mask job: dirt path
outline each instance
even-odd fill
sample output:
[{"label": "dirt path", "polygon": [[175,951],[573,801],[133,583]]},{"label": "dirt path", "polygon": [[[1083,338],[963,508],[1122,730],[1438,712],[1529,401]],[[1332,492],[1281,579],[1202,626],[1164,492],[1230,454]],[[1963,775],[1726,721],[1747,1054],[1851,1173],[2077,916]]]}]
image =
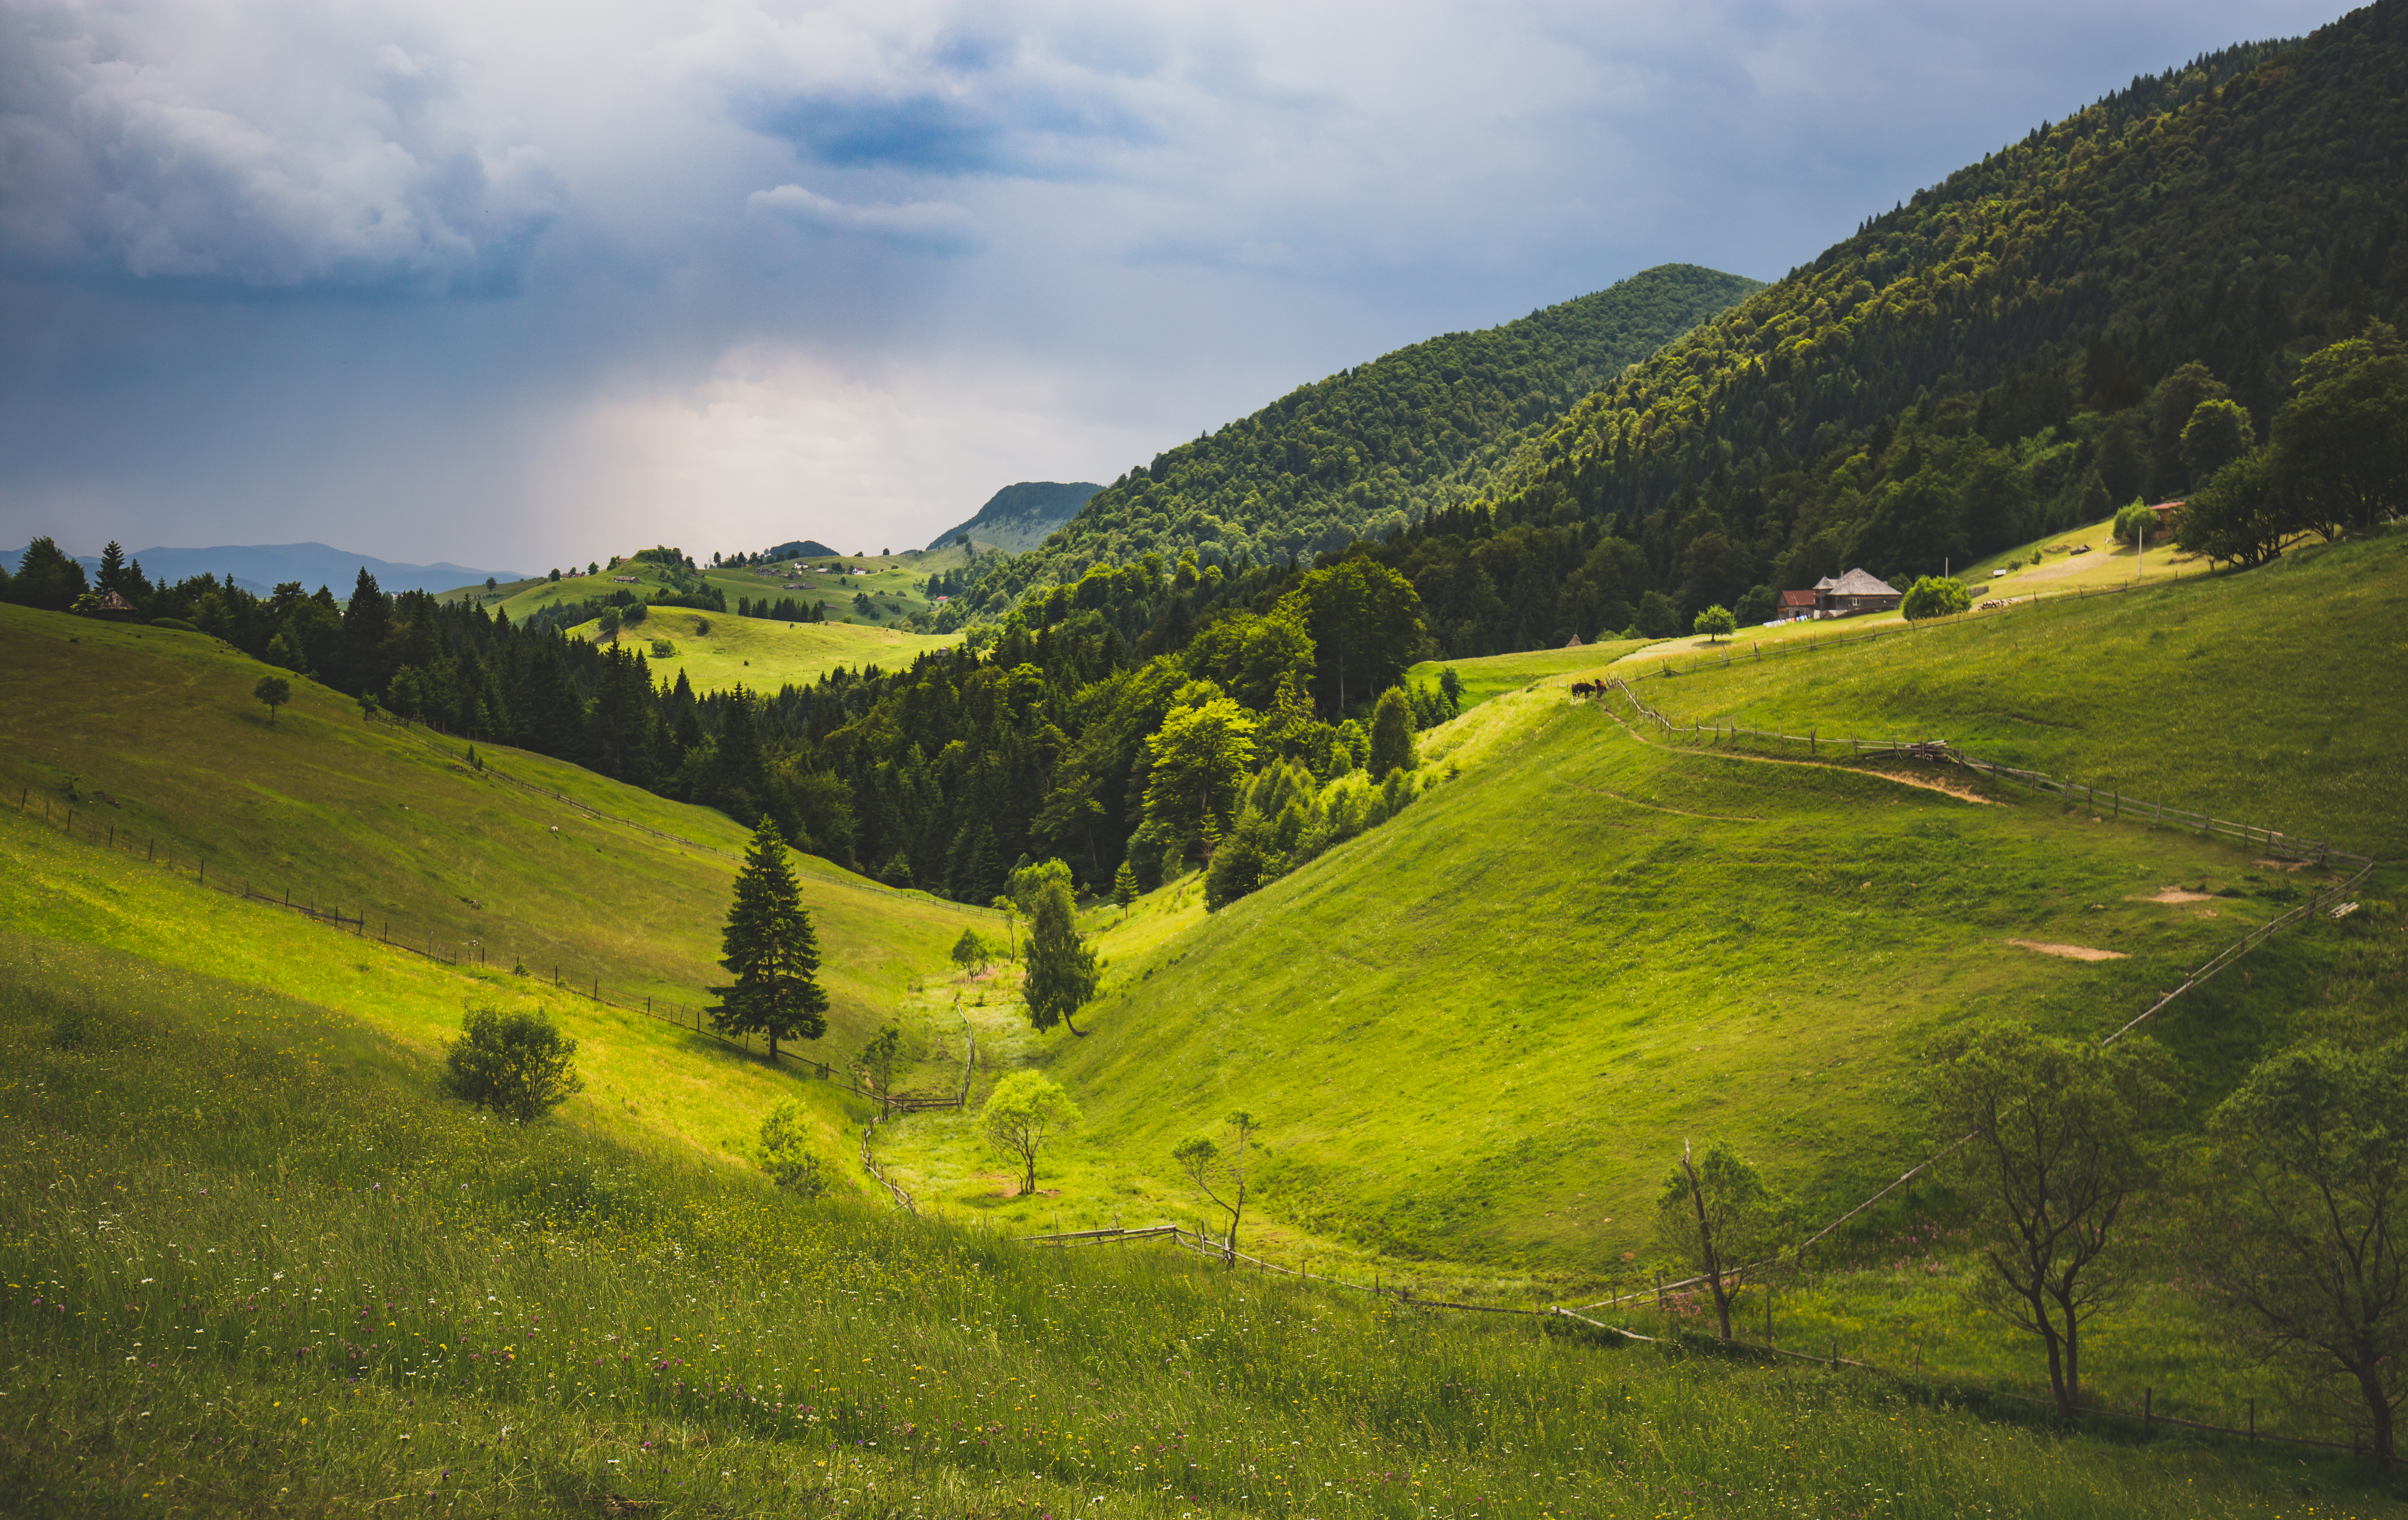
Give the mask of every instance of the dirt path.
[{"label": "dirt path", "polygon": [[[1846,774],[1870,777],[1938,793],[1978,805],[2002,807],[2012,806],[1949,782],[1875,768],[1860,768],[1816,761],[1801,761],[1710,749],[1681,752],[1730,761],[1831,769]],[[1649,737],[1638,731],[1600,698],[1597,708],[1639,742],[1651,742]]]},{"label": "dirt path", "polygon": [[2127,954],[2088,947],[2015,939],[2004,941],[2012,946],[2049,955],[2091,962],[2128,958]]}]

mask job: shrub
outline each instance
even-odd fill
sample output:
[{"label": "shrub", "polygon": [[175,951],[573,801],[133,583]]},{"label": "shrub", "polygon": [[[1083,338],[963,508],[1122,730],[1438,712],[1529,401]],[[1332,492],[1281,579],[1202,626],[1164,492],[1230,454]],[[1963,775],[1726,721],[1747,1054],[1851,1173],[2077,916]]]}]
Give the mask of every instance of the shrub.
[{"label": "shrub", "polygon": [[824,1161],[806,1145],[802,1109],[794,1099],[780,1099],[767,1111],[761,1126],[759,1142],[761,1163],[779,1186],[809,1199],[822,1197],[829,1191],[830,1178]]},{"label": "shrub", "polygon": [[560,1034],[548,1017],[536,1013],[504,1014],[491,1006],[470,1008],[463,1018],[463,1037],[447,1044],[447,1073],[442,1085],[451,1096],[487,1108],[523,1124],[538,1118],[584,1088],[572,1065],[578,1042]]},{"label": "shrub", "polygon": [[2115,542],[2130,545],[2143,543],[2147,536],[2156,531],[2157,515],[2143,503],[2136,499],[2118,510],[2113,521],[2111,532]]},{"label": "shrub", "polygon": [[1959,614],[1969,610],[1971,604],[1970,593],[1962,581],[1955,579],[1925,576],[1918,579],[1902,598],[1901,613],[1910,621]]}]

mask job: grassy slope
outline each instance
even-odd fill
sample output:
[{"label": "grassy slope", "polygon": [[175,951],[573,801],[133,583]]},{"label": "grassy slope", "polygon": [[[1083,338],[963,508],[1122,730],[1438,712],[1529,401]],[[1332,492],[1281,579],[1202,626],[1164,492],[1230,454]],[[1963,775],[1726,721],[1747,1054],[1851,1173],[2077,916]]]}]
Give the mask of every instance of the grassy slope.
[{"label": "grassy slope", "polygon": [[[786,623],[665,608],[651,612],[644,623],[620,637],[624,645],[646,653],[655,679],[672,681],[681,669],[696,691],[722,690],[739,683],[757,691],[774,692],[782,684],[806,685],[838,667],[904,668],[922,653],[958,642],[961,635],[921,635],[860,624]],[[597,624],[588,623],[571,630],[573,636],[594,640],[601,637]],[[668,638],[675,652],[665,656],[652,651],[652,640]],[[708,635],[696,630],[707,622]]]},{"label": "grassy slope", "polygon": [[[197,635],[114,626],[7,607],[0,609],[19,691],[45,721],[14,726],[0,745],[0,788],[63,811],[66,779],[74,777],[79,810],[187,862],[205,855],[211,874],[356,913],[446,949],[480,941],[495,971],[513,966],[694,1006],[722,975],[715,962],[735,863],[624,829],[475,774],[408,737],[363,724],[348,699],[303,680],[272,727],[248,694],[262,667]],[[796,859],[822,940],[835,1047],[852,1049],[937,968],[963,925],[993,918],[917,894],[896,892],[809,856]],[[108,910],[121,897],[77,876],[71,853],[39,867],[23,842],[42,834],[30,823],[9,847],[21,866],[26,925],[84,904],[41,934],[57,940],[117,945],[175,966],[205,970],[219,931],[192,927],[225,912],[268,915],[265,945],[302,921],[275,910],[239,907],[148,867],[160,891],[190,900],[191,921],[156,906],[132,917]],[[617,814],[726,851],[741,851],[745,832],[715,811],[676,804],[538,756],[493,748],[481,752],[497,768]],[[456,1026],[459,997],[449,997],[435,1022]],[[431,1039],[433,1026],[412,1014],[411,1038]],[[102,853],[94,868],[121,870],[123,857]]]},{"label": "grassy slope", "polygon": [[[1039,1255],[981,1236],[776,1197],[755,1179],[700,1167],[574,1103],[559,1120],[520,1129],[429,1099],[425,1054],[308,997],[199,975],[151,982],[143,965],[91,949],[29,955],[15,941],[0,955],[0,1489],[12,1514],[428,1513],[1032,1514],[1117,1516],[1783,1516],[1829,1513],[2076,1517],[2400,1513],[2362,1472],[2334,1461],[2268,1468],[2174,1441],[2139,1451],[1901,1400],[1881,1384],[1623,1348],[1542,1327],[1310,1294],[1154,1254]],[[350,953],[330,936],[302,941],[290,959],[333,963]]]},{"label": "grassy slope", "polygon": [[[882,624],[926,614],[933,606],[917,585],[930,575],[967,564],[967,554],[954,546],[929,552],[911,551],[890,556],[840,556],[810,560],[812,565],[840,564],[848,570],[867,568],[867,575],[764,568],[705,568],[704,580],[724,592],[732,609],[739,596],[773,600],[789,595],[799,602],[825,600],[832,621],[855,616],[852,597],[866,592],[877,605],[869,621]],[[443,593],[443,600],[472,598],[492,610],[506,610],[515,622],[558,602],[607,597],[623,589],[645,596],[670,591],[665,574],[652,564],[629,561],[592,575],[565,574],[559,582],[538,578],[500,585],[489,592],[480,584]]]},{"label": "grassy slope", "polygon": [[[1471,694],[1510,688],[1427,739],[1433,761],[1465,770],[1400,818],[1219,916],[1159,894],[1102,942],[1116,965],[1090,1041],[1049,1040],[1014,1054],[1055,1065],[1088,1104],[1093,1123],[1060,1156],[1063,1198],[1007,1209],[1025,1222],[1082,1225],[1190,1212],[1161,1159],[1174,1140],[1240,1103],[1271,1119],[1271,1213],[1320,1234],[1599,1276],[1647,1243],[1643,1204],[1671,1146],[1704,1132],[1738,1139],[1807,1193],[1837,1199],[1914,1149],[1907,1080],[1923,1037],[1946,1021],[1985,1008],[2090,1029],[2291,899],[2300,883],[2232,847],[2072,816],[2010,791],[1991,808],[1837,769],[1756,764],[1641,739],[1602,710],[1569,703],[1563,651],[1457,665]],[[2408,537],[2300,556],[2272,571],[2038,608],[1868,645],[1816,650],[1648,684],[1649,698],[1676,715],[1844,733],[1944,735],[2012,762],[2035,763],[2391,854],[2400,845],[2398,733],[2408,704],[2408,666],[2368,668],[2408,595]],[[2221,987],[2167,1032],[2214,1072],[2244,1056],[2283,997],[2299,996],[2321,953],[2314,939],[2261,950],[2253,975],[2273,992]],[[960,1206],[997,1210],[990,1160],[942,1121],[920,1121],[925,1149],[899,1134],[896,1150]],[[2133,958],[2096,965],[2032,955],[2006,939],[2101,946]],[[2128,901],[2175,882],[2239,895],[2192,905]]]}]

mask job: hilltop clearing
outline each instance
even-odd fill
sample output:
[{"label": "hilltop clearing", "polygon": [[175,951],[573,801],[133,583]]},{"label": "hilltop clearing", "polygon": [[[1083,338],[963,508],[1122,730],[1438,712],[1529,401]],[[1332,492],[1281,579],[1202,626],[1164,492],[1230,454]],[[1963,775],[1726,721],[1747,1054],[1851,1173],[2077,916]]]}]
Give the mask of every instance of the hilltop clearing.
[{"label": "hilltop clearing", "polygon": [[[617,642],[644,652],[659,680],[683,679],[695,693],[727,691],[739,684],[755,691],[774,693],[782,685],[807,685],[838,670],[896,669],[908,667],[918,655],[958,643],[961,635],[924,635],[837,622],[802,624],[663,608],[652,611],[632,632],[623,631]],[[571,637],[596,642],[608,641],[597,623],[590,621],[566,629]]]},{"label": "hilltop clearing", "polygon": [[740,606],[758,607],[758,617],[818,614],[825,622],[883,626],[928,623],[937,606],[928,581],[970,565],[978,556],[950,544],[892,555],[752,556],[744,563],[708,565],[668,559],[673,551],[650,551],[591,565],[587,574],[571,566],[551,577],[460,587],[443,594],[441,600],[471,604],[523,623],[542,613],[562,625],[584,623],[604,608],[643,601],[675,605],[690,599],[710,603],[702,610],[737,614]]}]

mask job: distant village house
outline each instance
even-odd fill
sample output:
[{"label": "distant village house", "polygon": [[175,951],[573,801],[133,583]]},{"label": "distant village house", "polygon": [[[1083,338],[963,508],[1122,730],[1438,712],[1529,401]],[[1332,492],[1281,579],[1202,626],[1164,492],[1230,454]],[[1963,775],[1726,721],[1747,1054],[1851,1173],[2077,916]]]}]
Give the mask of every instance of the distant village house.
[{"label": "distant village house", "polygon": [[1819,580],[1813,590],[1816,617],[1830,618],[1897,609],[1902,599],[1902,593],[1861,568],[1852,568],[1841,577]]}]

